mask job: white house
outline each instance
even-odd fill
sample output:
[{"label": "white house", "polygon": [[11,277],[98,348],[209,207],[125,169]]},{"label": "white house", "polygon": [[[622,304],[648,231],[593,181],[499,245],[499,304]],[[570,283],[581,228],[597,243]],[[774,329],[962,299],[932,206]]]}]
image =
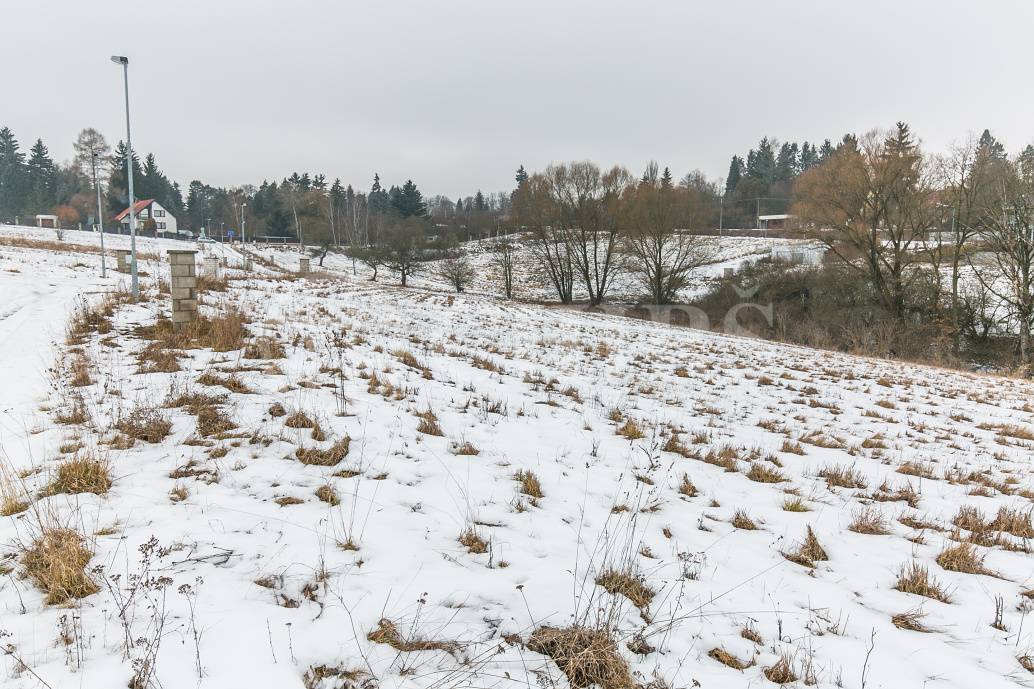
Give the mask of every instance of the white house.
[{"label": "white house", "polygon": [[[137,230],[139,234],[145,230],[145,223],[150,219],[154,220],[154,229],[155,233],[178,234],[176,218],[156,201],[153,199],[137,200],[133,209],[137,219]],[[115,221],[119,224],[121,233],[129,233],[129,209],[127,208],[115,217]]]}]

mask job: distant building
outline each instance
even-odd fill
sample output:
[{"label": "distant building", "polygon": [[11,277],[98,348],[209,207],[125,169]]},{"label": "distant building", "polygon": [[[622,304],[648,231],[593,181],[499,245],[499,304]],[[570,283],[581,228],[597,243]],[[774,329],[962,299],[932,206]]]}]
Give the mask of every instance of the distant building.
[{"label": "distant building", "polygon": [[758,215],[758,228],[769,230],[782,230],[787,229],[789,225],[796,217],[789,214],[772,214],[770,215]]},{"label": "distant building", "polygon": [[[176,218],[154,199],[138,200],[134,205],[133,211],[137,219],[137,232],[141,232],[149,225],[148,220],[154,220],[153,230],[155,234],[179,235]],[[127,208],[115,217],[115,221],[119,224],[120,232],[129,233],[129,209]]]},{"label": "distant building", "polygon": [[35,217],[37,227],[44,228],[59,228],[59,220],[56,215],[38,214]]}]

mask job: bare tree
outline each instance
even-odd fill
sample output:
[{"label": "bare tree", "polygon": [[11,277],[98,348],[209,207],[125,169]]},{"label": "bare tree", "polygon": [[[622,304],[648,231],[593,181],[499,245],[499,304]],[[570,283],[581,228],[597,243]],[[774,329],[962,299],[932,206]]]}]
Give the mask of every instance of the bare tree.
[{"label": "bare tree", "polygon": [[111,149],[102,133],[92,128],[84,128],[79,134],[73,145],[74,151],[74,159],[73,164],[79,179],[92,189],[92,168],[95,156],[98,167],[105,171],[111,164]]},{"label": "bare tree", "polygon": [[1017,163],[1007,164],[1006,171],[996,183],[994,191],[984,204],[979,235],[988,250],[986,263],[983,267],[973,266],[978,278],[984,287],[1003,302],[1018,333],[1020,357],[1028,372],[1031,359],[1031,329],[1034,322],[1034,174],[1024,169]]},{"label": "bare tree", "polygon": [[475,278],[476,272],[465,249],[460,248],[451,251],[444,259],[439,262],[436,272],[438,276],[451,284],[457,292],[463,292],[467,284]]},{"label": "bare tree", "polygon": [[491,264],[500,277],[502,283],[504,294],[507,299],[512,299],[514,294],[514,269],[518,245],[511,237],[503,236],[492,243],[488,249],[491,254]]},{"label": "bare tree", "polygon": [[573,301],[573,288],[575,273],[572,253],[564,231],[553,222],[557,213],[549,182],[542,174],[534,174],[516,192],[513,206],[516,225],[529,231],[531,255],[554,288],[561,303],[568,304]]},{"label": "bare tree", "polygon": [[676,300],[680,291],[685,288],[692,271],[711,261],[714,255],[715,243],[708,238],[692,234],[687,231],[697,225],[705,212],[705,207],[694,190],[662,186],[657,183],[643,182],[625,193],[627,235],[625,246],[630,257],[629,268],[640,280],[654,304],[670,304]]},{"label": "bare tree", "polygon": [[905,124],[899,122],[895,130],[885,135],[872,131],[857,142],[847,141],[822,164],[802,174],[797,180],[795,212],[806,223],[811,225],[813,236],[827,245],[840,259],[867,278],[879,303],[898,318],[905,315],[910,287],[920,277],[922,269],[917,252],[936,215],[930,166]]}]

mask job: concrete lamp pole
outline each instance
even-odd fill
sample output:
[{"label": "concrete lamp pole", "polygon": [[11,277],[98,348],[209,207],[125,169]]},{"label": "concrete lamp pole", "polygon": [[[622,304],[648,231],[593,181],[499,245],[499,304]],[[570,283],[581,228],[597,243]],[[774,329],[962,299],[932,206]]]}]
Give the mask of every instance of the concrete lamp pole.
[{"label": "concrete lamp pole", "polygon": [[104,232],[101,202],[101,194],[97,179],[97,155],[96,151],[92,151],[92,169],[93,183],[95,188],[97,200],[97,204],[98,224],[100,232],[101,266],[101,277],[106,279],[106,264],[104,240]]},{"label": "concrete lamp pole", "polygon": [[131,294],[135,301],[139,296],[139,287],[136,245],[136,222],[133,171],[133,155],[131,139],[128,81],[128,58],[124,56],[112,56],[110,61],[123,66],[127,136],[126,146],[127,150],[126,160],[129,203],[129,222],[131,238]]}]

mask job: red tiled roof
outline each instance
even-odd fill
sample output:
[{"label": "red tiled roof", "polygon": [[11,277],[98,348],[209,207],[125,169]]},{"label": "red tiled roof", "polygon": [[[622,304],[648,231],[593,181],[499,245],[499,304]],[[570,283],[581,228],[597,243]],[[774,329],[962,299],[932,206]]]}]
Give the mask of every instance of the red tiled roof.
[{"label": "red tiled roof", "polygon": [[[148,199],[144,200],[139,200],[135,202],[133,209],[133,213],[135,216],[155,201],[152,199]],[[129,213],[129,208],[127,208],[115,216],[115,221],[118,222],[127,217]]]}]

